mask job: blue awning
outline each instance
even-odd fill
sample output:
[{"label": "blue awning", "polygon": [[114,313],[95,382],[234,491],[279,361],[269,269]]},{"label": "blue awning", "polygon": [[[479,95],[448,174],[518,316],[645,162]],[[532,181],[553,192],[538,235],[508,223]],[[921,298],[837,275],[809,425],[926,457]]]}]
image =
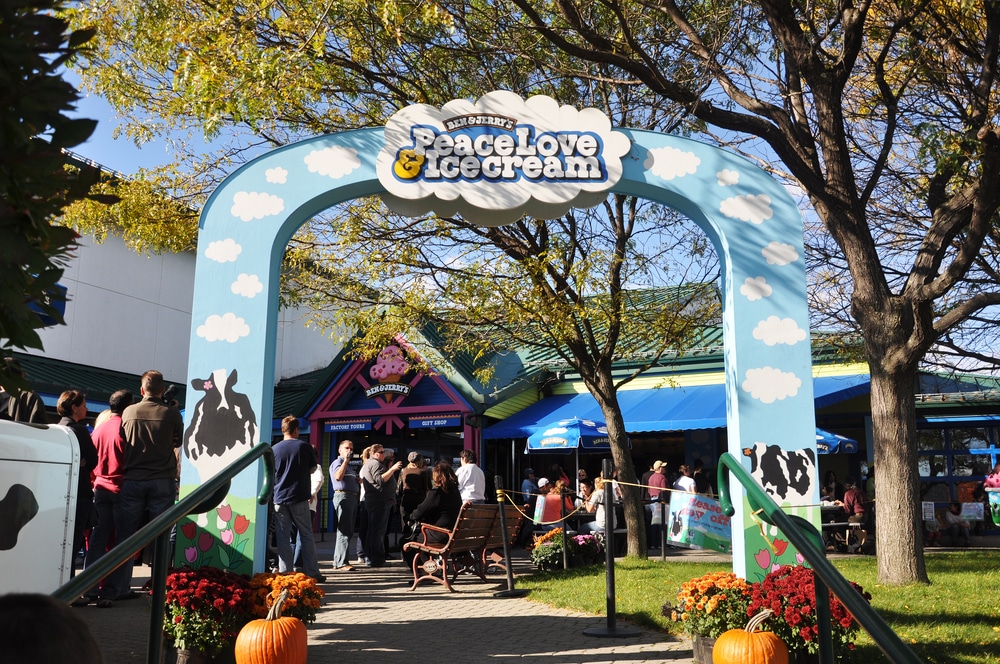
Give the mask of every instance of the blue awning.
[{"label": "blue awning", "polygon": [[[719,428],[727,427],[725,384],[619,391],[618,396],[627,432],[632,433]],[[542,427],[556,420],[574,418],[603,420],[603,415],[595,399],[589,394],[554,395],[535,403],[483,431],[483,439],[526,438]],[[864,374],[846,376],[814,378],[814,398],[817,409],[869,392],[869,376]]]}]

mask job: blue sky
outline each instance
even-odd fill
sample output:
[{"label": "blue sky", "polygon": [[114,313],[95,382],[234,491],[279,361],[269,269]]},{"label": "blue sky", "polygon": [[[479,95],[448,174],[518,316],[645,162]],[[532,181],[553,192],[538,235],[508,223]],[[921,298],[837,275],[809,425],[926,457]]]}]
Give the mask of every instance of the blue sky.
[{"label": "blue sky", "polygon": [[79,77],[73,71],[63,71],[64,78],[80,92],[81,97],[76,106],[76,110],[71,116],[97,120],[98,124],[94,133],[87,142],[75,147],[72,151],[105,167],[131,176],[140,168],[151,168],[172,162],[168,144],[162,140],[156,140],[138,148],[128,137],[113,138],[113,133],[120,121],[111,105],[101,97],[81,90]]},{"label": "blue sky", "polygon": [[[76,146],[73,151],[106,167],[129,175],[133,174],[140,168],[150,168],[168,163],[170,159],[166,144],[158,141],[139,148],[125,137],[114,139],[113,132],[119,121],[115,116],[114,109],[103,99],[94,95],[82,97],[77,104],[75,116],[97,120],[98,124],[94,133],[86,143]],[[72,80],[72,76],[67,76],[67,80]]]}]

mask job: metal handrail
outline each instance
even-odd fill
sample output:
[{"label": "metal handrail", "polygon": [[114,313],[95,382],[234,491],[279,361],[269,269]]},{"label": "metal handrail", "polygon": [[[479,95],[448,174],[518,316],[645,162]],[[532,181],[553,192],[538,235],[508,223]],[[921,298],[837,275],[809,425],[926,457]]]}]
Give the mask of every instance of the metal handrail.
[{"label": "metal handrail", "polygon": [[134,557],[137,552],[150,543],[154,543],[153,564],[151,571],[151,607],[149,635],[147,649],[147,664],[160,664],[163,641],[163,621],[165,613],[165,586],[169,559],[169,534],[174,525],[184,516],[207,512],[221,503],[229,491],[231,479],[262,456],[266,471],[256,500],[262,505],[270,501],[274,471],[274,458],[270,443],[261,443],[253,447],[217,474],[125,540],[117,544],[96,562],[52,593],[53,598],[69,602],[83,594],[110,573]]},{"label": "metal handrail", "polygon": [[760,486],[733,455],[724,452],[719,461],[718,472],[719,499],[722,510],[728,517],[736,514],[731,498],[728,469],[745,490],[751,509],[764,521],[780,529],[811,566],[816,576],[817,621],[819,626],[820,663],[833,664],[831,617],[827,587],[842,602],[893,664],[921,664],[922,660],[907,646],[884,620],[826,558],[820,533],[810,521],[797,516],[785,514],[781,508]]}]

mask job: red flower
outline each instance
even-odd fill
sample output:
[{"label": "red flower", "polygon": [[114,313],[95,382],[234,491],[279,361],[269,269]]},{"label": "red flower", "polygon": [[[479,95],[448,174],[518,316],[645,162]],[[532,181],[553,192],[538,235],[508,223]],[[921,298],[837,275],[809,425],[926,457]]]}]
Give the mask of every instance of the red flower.
[{"label": "red flower", "polygon": [[244,516],[238,514],[233,524],[233,529],[237,534],[241,534],[245,533],[248,528],[250,524],[249,520]]},{"label": "red flower", "polygon": [[[752,616],[764,608],[770,608],[775,614],[768,622],[768,628],[786,643],[793,658],[799,654],[809,653],[815,655],[818,651],[818,636],[819,630],[815,607],[815,572],[804,566],[794,565],[780,567],[766,575],[762,581],[753,585],[747,615]],[[860,628],[844,605],[830,593],[831,624],[835,654],[839,658],[852,644]],[[858,584],[851,584],[869,602],[871,598]]]},{"label": "red flower", "polygon": [[214,541],[212,535],[206,532],[202,532],[198,539],[198,543],[199,549],[203,552],[207,552],[212,546]]},{"label": "red flower", "polygon": [[182,534],[189,540],[193,540],[197,531],[197,527],[195,523],[191,521],[186,521],[181,527]]}]

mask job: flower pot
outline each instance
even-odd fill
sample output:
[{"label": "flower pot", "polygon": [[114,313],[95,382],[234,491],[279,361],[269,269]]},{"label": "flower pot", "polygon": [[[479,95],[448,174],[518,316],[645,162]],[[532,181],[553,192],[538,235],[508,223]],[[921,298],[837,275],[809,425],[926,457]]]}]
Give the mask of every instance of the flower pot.
[{"label": "flower pot", "polygon": [[223,648],[216,656],[212,657],[202,650],[192,649],[176,649],[176,664],[235,664],[235,641],[233,643]]},{"label": "flower pot", "polygon": [[712,652],[716,639],[703,636],[697,634],[692,636],[693,656],[693,662],[696,664],[713,664]]},{"label": "flower pot", "polygon": [[211,659],[206,652],[200,650],[178,649],[177,651],[176,664],[211,664]]}]

